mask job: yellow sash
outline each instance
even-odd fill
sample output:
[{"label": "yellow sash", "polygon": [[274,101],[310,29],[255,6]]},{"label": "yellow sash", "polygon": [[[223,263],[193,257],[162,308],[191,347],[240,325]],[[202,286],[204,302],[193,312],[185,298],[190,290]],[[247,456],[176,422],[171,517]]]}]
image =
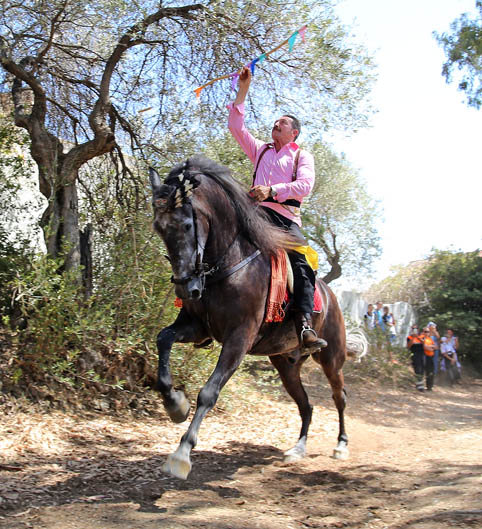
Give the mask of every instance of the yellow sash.
[{"label": "yellow sash", "polygon": [[319,257],[317,252],[312,248],[308,245],[304,246],[299,246],[292,249],[299,253],[304,255],[308,263],[313,270],[316,271],[318,270],[319,262]]}]

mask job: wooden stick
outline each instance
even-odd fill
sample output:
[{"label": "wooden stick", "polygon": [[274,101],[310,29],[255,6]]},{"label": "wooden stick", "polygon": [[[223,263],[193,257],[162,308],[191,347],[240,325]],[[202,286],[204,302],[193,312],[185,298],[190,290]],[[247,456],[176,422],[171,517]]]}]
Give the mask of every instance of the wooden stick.
[{"label": "wooden stick", "polygon": [[[203,85],[195,89],[196,96],[199,97],[202,90],[207,87],[211,85],[217,81],[226,79],[231,78],[236,75],[241,73],[242,68],[235,72],[221,76],[211,80]],[[285,40],[279,45],[268,52],[262,53],[266,57],[277,51],[289,42],[293,35],[307,27],[304,26],[292,34],[289,38]]]}]

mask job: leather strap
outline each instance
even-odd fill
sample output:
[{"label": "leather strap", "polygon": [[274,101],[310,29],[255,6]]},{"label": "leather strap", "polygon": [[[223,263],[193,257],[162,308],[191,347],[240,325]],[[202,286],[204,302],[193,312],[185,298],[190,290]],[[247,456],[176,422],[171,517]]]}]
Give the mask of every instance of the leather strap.
[{"label": "leather strap", "polygon": [[274,148],[274,144],[269,143],[265,145],[264,149],[260,152],[255,168],[253,175],[252,182],[252,186],[253,188],[256,176],[256,175],[259,165],[259,164],[261,160],[264,155],[269,149]]},{"label": "leather strap", "polygon": [[211,277],[207,278],[206,284],[211,284],[227,277],[233,274],[245,266],[259,255],[262,252],[258,249],[252,254],[237,264],[230,268],[225,270],[222,270]]}]

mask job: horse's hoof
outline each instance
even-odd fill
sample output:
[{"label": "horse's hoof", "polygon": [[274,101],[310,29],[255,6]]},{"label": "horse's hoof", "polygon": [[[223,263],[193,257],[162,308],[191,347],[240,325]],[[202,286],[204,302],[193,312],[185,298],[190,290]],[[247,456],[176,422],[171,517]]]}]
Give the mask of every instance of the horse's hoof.
[{"label": "horse's hoof", "polygon": [[184,459],[177,456],[176,452],[173,454],[169,455],[163,467],[163,471],[171,475],[180,479],[186,480],[190,472],[192,467],[191,463],[189,459]]},{"label": "horse's hoof", "polygon": [[333,459],[344,460],[348,459],[349,455],[349,451],[347,445],[344,443],[339,443],[337,447],[334,450],[333,455]]},{"label": "horse's hoof", "polygon": [[286,463],[290,463],[298,461],[304,458],[306,454],[306,451],[304,446],[295,445],[293,448],[284,452],[284,457],[283,462]]},{"label": "horse's hoof", "polygon": [[171,420],[175,423],[182,423],[188,418],[190,410],[190,404],[188,400],[182,391],[174,392],[173,404],[165,405],[165,408]]}]

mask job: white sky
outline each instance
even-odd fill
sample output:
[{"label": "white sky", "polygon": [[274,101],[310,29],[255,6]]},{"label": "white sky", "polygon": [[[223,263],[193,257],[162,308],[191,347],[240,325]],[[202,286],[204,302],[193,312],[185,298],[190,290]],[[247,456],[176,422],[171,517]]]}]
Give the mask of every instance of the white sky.
[{"label": "white sky", "polygon": [[334,140],[336,149],[343,152],[366,181],[370,193],[381,201],[384,210],[383,219],[375,219],[382,239],[383,255],[374,267],[377,282],[387,276],[391,266],[423,258],[432,248],[470,251],[482,247],[482,111],[466,107],[463,94],[457,90],[456,84],[447,85],[441,74],[445,54],[432,35],[432,31],[447,32],[451,22],[463,12],[475,13],[475,0],[406,0],[402,2],[391,0],[340,0],[337,10],[342,22],[352,27],[358,42],[364,43],[374,56],[378,67],[378,79],[372,95],[373,104],[379,110],[372,120],[372,127],[348,139]]}]

